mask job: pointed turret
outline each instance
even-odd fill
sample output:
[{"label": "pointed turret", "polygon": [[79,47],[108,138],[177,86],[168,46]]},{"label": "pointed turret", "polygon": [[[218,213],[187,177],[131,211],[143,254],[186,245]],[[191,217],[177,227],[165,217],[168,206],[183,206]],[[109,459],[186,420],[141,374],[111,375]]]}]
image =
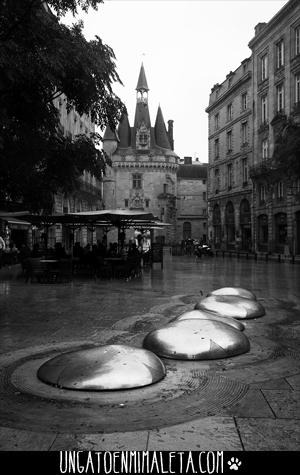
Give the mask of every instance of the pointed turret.
[{"label": "pointed turret", "polygon": [[156,118],[154,130],[155,132],[155,141],[158,146],[167,149],[171,149],[167,132],[162,112],[160,105],[159,105]]},{"label": "pointed turret", "polygon": [[120,123],[118,127],[119,147],[122,148],[126,148],[130,147],[131,143],[131,131],[127,113],[124,113],[121,119]]},{"label": "pointed turret", "polygon": [[132,144],[139,150],[149,150],[151,143],[151,126],[149,110],[148,105],[148,93],[149,89],[147,83],[146,77],[143,64],[142,64],[139,76],[136,91],[137,89],[137,99],[135,115],[134,124],[132,139]]},{"label": "pointed turret", "polygon": [[103,149],[106,153],[110,155],[115,152],[117,148],[119,140],[118,135],[117,137],[116,131],[113,131],[109,125],[107,125],[103,138]]},{"label": "pointed turret", "polygon": [[136,90],[139,91],[143,91],[148,92],[149,90],[147,82],[144,68],[143,63],[142,63],[139,76],[137,85]]},{"label": "pointed turret", "polygon": [[108,140],[117,140],[118,142],[118,138],[115,130],[114,132],[108,124],[105,129],[105,132],[103,137],[103,141]]}]

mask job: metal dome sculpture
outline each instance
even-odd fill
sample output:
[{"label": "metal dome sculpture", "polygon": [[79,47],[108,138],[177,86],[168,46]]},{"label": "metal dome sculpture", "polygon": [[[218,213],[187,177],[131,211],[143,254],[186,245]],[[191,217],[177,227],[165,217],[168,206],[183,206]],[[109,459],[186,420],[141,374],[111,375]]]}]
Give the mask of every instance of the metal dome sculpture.
[{"label": "metal dome sculpture", "polygon": [[182,313],[184,314],[179,315],[176,319],[172,320],[172,323],[190,319],[199,320],[210,320],[219,321],[226,324],[231,326],[240,331],[244,331],[245,327],[243,323],[233,318],[229,317],[224,317],[218,314],[201,310],[192,310]]},{"label": "metal dome sculpture", "polygon": [[230,357],[244,353],[249,351],[250,347],[249,341],[245,334],[229,325],[219,321],[190,319],[172,323],[151,332],[145,338],[143,344],[144,347],[162,357],[184,360],[207,360]]},{"label": "metal dome sculpture", "polygon": [[49,360],[40,367],[37,374],[39,379],[48,384],[67,389],[93,391],[126,389],[142,387],[148,385],[158,382],[164,377],[166,373],[164,365],[160,359],[150,351],[125,345],[107,345],[94,348],[64,353]]},{"label": "metal dome sculpture", "polygon": [[219,296],[228,295],[236,296],[253,300],[257,300],[255,294],[247,289],[246,289],[239,287],[224,287],[211,291],[213,292],[209,292],[208,296],[215,295]]},{"label": "metal dome sculpture", "polygon": [[238,319],[251,319],[260,317],[265,315],[265,309],[258,301],[240,297],[229,295],[212,295],[205,298],[195,305],[195,309],[200,310],[207,312],[213,312],[221,316],[226,317],[230,317]]}]

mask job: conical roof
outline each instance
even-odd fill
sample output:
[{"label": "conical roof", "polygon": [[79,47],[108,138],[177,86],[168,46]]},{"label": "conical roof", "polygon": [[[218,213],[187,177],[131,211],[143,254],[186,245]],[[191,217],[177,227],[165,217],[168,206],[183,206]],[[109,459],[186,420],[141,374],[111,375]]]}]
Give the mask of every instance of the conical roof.
[{"label": "conical roof", "polygon": [[128,114],[124,113],[121,119],[120,123],[118,127],[118,134],[120,142],[119,145],[120,148],[128,148],[131,144],[131,133],[130,126],[128,118]]},{"label": "conical roof", "polygon": [[149,91],[149,90],[147,82],[144,68],[143,63],[142,63],[140,71],[137,85],[136,90],[139,91],[143,90],[144,91]]},{"label": "conical roof", "polygon": [[148,105],[146,102],[137,102],[136,107],[134,125],[134,127],[139,128],[142,124],[142,123],[148,128],[152,127],[151,126],[150,117]]},{"label": "conical roof", "polygon": [[114,140],[118,141],[118,138],[115,131],[114,132],[108,124],[107,126],[103,137],[103,141],[106,140]]},{"label": "conical roof", "polygon": [[156,118],[155,125],[154,130],[155,128],[155,141],[157,145],[163,148],[170,149],[171,149],[164,120],[162,112],[160,105],[159,105]]}]

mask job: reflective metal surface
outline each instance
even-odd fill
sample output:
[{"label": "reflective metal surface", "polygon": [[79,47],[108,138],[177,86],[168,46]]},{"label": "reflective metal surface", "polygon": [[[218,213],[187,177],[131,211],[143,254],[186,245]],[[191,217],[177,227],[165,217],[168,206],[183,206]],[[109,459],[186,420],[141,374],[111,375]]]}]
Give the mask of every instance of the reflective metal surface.
[{"label": "reflective metal surface", "polygon": [[240,319],[250,319],[260,317],[265,314],[265,309],[258,301],[245,298],[228,295],[226,296],[215,296],[210,296],[203,299],[197,304],[196,303],[195,309],[199,309],[210,312],[214,312],[224,317],[230,317]]},{"label": "reflective metal surface", "polygon": [[108,345],[95,348],[71,352],[62,354],[48,361],[41,366],[37,373],[39,379],[46,383],[67,389],[84,390],[115,390],[129,388],[136,388],[152,384],[162,379],[166,374],[164,365],[160,359],[153,353],[144,349],[136,348],[125,345]]},{"label": "reflective metal surface", "polygon": [[256,297],[254,293],[246,289],[238,287],[224,287],[215,290],[209,293],[208,296],[215,295],[230,295],[235,296],[256,300]]},{"label": "reflective metal surface", "polygon": [[245,334],[222,322],[210,320],[202,320],[190,319],[172,323],[166,326],[151,332],[146,336],[143,343],[144,347],[152,351],[162,357],[186,360],[206,360],[230,357],[247,352],[250,348],[250,344],[248,339]]},{"label": "reflective metal surface", "polygon": [[246,328],[245,327],[242,322],[239,321],[229,317],[224,317],[215,313],[202,311],[203,310],[191,310],[193,311],[188,311],[182,314],[172,321],[174,322],[186,320],[190,319],[203,320],[209,320],[220,321],[237,329],[238,330],[242,331]]}]

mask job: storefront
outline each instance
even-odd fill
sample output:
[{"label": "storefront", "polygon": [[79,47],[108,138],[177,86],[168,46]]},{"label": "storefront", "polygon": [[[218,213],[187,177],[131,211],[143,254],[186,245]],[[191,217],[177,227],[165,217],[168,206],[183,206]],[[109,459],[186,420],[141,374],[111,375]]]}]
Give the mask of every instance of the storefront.
[{"label": "storefront", "polygon": [[268,252],[268,241],[269,237],[268,228],[268,216],[265,214],[263,214],[258,216],[257,221],[257,250],[260,252]]},{"label": "storefront", "polygon": [[251,249],[251,210],[249,202],[246,198],[241,201],[240,208],[240,218],[241,240],[241,246],[242,250],[250,251]]},{"label": "storefront", "polygon": [[287,214],[285,213],[277,213],[274,217],[274,225],[275,237],[274,235],[275,241],[275,252],[282,253],[284,253],[284,247],[287,243]]},{"label": "storefront", "polygon": [[233,204],[230,200],[226,205],[225,212],[225,224],[226,236],[226,240],[227,250],[231,250],[235,249],[235,223],[234,208]]}]

